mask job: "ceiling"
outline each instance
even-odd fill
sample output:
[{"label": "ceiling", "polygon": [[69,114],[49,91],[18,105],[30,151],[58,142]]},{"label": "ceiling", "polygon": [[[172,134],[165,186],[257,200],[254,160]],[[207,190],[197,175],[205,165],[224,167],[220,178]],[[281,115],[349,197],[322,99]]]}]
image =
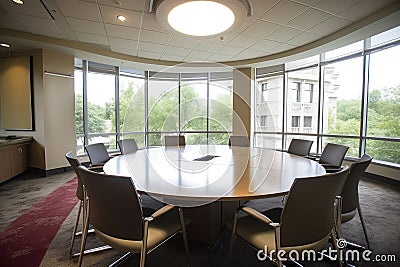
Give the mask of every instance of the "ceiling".
[{"label": "ceiling", "polygon": [[[224,41],[217,37],[207,39],[182,36],[167,31],[158,22],[154,13],[149,13],[149,0],[26,0],[24,5],[19,5],[9,0],[1,0],[0,5],[0,28],[11,30],[15,33],[26,33],[39,38],[52,37],[49,42],[72,43],[76,46],[80,45],[94,51],[110,51],[126,56],[162,61],[183,62],[222,62],[243,61],[256,58],[261,58],[297,48],[315,42],[340,30],[348,28],[367,17],[372,17],[376,12],[397,1],[392,0],[249,0],[253,9],[253,15],[246,18],[242,25],[223,37]],[[117,15],[124,15],[127,19],[124,23],[116,19]]]}]

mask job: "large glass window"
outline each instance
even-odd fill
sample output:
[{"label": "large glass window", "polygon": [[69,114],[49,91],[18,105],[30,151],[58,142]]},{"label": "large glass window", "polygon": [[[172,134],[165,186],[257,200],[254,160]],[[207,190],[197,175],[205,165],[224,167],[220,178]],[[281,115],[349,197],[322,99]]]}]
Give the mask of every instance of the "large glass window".
[{"label": "large glass window", "polygon": [[83,154],[84,152],[84,118],[83,91],[83,71],[78,69],[74,71],[74,76],[75,98],[75,118],[76,136],[76,140],[77,146],[76,150],[77,154]]},{"label": "large glass window", "polygon": [[[368,100],[367,136],[396,138],[400,138],[400,78],[399,74],[400,66],[400,46],[397,46],[376,52],[370,55],[369,83]],[[376,141],[372,140],[367,142],[366,147],[366,151],[370,153],[375,159],[400,163],[400,142],[396,142]]]}]

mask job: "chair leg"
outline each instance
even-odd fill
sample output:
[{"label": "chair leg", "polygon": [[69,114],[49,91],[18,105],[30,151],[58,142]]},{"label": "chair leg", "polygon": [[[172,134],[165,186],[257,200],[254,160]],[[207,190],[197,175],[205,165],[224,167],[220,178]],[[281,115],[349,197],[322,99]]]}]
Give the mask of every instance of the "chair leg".
[{"label": "chair leg", "polygon": [[234,245],[235,240],[236,236],[237,220],[239,210],[236,210],[235,214],[234,212],[233,224],[231,236],[229,249],[228,260],[228,265],[231,265],[232,256]]},{"label": "chair leg", "polygon": [[188,241],[187,239],[186,226],[184,220],[183,211],[181,207],[178,207],[178,209],[180,220],[181,227],[182,231],[182,235],[185,249],[185,251],[188,262],[189,264],[189,258],[190,260],[189,253]]},{"label": "chair leg", "polygon": [[335,231],[335,229],[332,229],[331,232],[331,236],[332,244],[334,248],[337,252],[336,258],[338,263],[340,267],[342,266],[342,261],[340,257],[341,253],[340,254],[340,249],[337,244],[337,239]]},{"label": "chair leg", "polygon": [[144,267],[145,265],[145,259],[147,251],[147,244],[148,232],[149,222],[150,221],[146,220],[144,222],[144,227],[143,234],[144,232],[142,243],[140,259],[140,267]]},{"label": "chair leg", "polygon": [[72,255],[72,252],[74,243],[77,230],[78,223],[79,223],[80,216],[83,204],[83,201],[80,201],[79,206],[77,217],[75,223],[73,230],[72,236],[71,238],[70,251],[70,255]]},{"label": "chair leg", "polygon": [[369,239],[368,238],[365,225],[364,222],[361,210],[360,204],[358,204],[358,208],[357,206],[358,212],[362,226],[364,233],[367,245],[367,248],[370,249]]},{"label": "chair leg", "polygon": [[[84,217],[84,221],[82,235],[81,245],[78,263],[79,263],[78,266],[81,267],[83,259],[83,257],[85,249],[87,235],[89,224],[89,219],[88,221],[89,216],[88,212],[89,208],[89,200],[87,200],[84,202],[83,211]],[[86,201],[86,205],[85,203]]]}]

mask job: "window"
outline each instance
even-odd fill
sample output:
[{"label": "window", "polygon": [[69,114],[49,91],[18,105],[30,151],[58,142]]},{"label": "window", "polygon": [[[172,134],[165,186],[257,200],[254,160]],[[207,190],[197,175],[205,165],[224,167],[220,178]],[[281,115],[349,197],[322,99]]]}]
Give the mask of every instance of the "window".
[{"label": "window", "polygon": [[299,82],[293,82],[294,86],[293,91],[294,89],[294,101],[296,102],[300,102],[301,100],[301,83]]},{"label": "window", "polygon": [[294,127],[300,127],[300,116],[292,116],[292,122],[291,126]]},{"label": "window", "polygon": [[313,103],[313,98],[314,84],[309,83],[305,83],[304,95],[304,99],[309,103]]},{"label": "window", "polygon": [[312,127],[312,117],[310,116],[305,116],[304,119],[303,127]]},{"label": "window", "polygon": [[269,84],[265,83],[262,83],[264,84],[261,84],[262,102],[264,102],[268,101],[268,90],[267,85]]},{"label": "window", "polygon": [[260,116],[260,126],[267,126],[267,118],[268,116],[263,115],[265,116]]}]

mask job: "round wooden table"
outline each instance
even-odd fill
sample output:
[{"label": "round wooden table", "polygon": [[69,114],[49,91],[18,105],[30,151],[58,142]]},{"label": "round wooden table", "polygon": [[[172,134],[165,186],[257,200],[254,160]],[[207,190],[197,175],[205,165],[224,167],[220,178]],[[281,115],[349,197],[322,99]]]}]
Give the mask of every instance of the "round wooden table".
[{"label": "round wooden table", "polygon": [[245,200],[282,195],[287,193],[296,177],[305,177],[325,174],[324,168],[317,162],[295,155],[263,148],[245,147],[230,147],[223,145],[188,145],[184,147],[162,147],[139,150],[135,153],[118,156],[107,162],[104,167],[105,173],[115,175],[130,176],[133,180],[138,191],[146,193],[166,203],[177,204],[184,206],[198,206],[217,201]]}]

